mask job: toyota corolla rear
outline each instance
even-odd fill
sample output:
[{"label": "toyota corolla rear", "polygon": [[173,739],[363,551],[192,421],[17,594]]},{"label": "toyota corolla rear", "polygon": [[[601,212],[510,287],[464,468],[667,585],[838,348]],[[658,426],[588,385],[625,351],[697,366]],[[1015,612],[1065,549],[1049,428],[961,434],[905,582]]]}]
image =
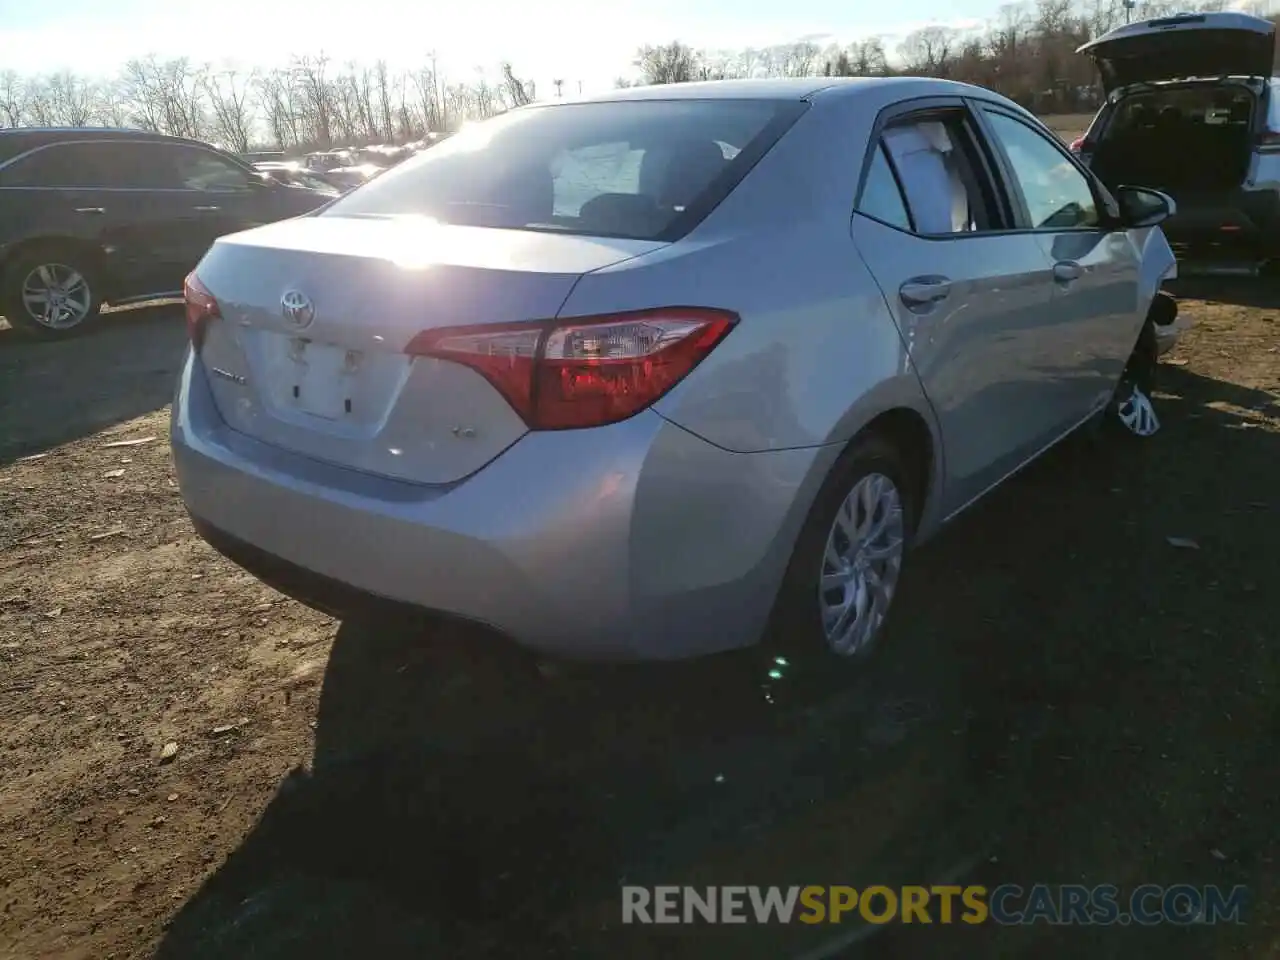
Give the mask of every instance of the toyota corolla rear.
[{"label": "toyota corolla rear", "polygon": [[[814,451],[783,452],[764,461],[724,450],[665,420],[652,406],[733,334],[740,318],[731,305],[690,295],[664,296],[661,277],[684,276],[678,291],[700,290],[698,258],[708,245],[679,241],[705,220],[805,108],[796,102],[680,100],[523,109],[476,128],[394,169],[320,212],[218,240],[187,282],[187,316],[192,344],[173,409],[172,440],[181,492],[198,530],[222,552],[288,593],[340,616],[387,601],[484,622],[534,648],[583,656],[678,656],[750,643],[767,613],[777,572],[768,547],[793,508],[786,492],[809,474]],[[583,277],[607,273],[609,311],[583,310],[574,294]],[[716,564],[701,549],[682,557],[680,544],[705,536],[716,545]]]}]

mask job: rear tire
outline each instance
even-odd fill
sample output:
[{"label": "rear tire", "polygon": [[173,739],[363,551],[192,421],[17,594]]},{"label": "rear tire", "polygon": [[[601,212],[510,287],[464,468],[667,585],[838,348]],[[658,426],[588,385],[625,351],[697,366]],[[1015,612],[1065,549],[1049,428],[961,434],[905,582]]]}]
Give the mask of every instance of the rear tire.
[{"label": "rear tire", "polygon": [[8,264],[0,277],[0,311],[14,328],[30,336],[42,339],[62,339],[80,334],[97,319],[101,306],[99,274],[86,254],[73,248],[42,244],[20,252]]},{"label": "rear tire", "polygon": [[799,535],[775,605],[771,633],[777,644],[802,656],[823,651],[846,662],[863,662],[878,649],[896,592],[918,516],[913,491],[919,489],[896,448],[878,436],[870,434],[855,440],[834,466],[820,490]]}]

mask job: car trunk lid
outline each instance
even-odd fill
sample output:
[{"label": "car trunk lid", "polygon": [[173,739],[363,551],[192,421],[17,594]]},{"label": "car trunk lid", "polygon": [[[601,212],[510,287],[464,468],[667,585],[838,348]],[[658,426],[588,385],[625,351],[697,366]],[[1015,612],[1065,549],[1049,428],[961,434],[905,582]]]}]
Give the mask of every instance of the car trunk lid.
[{"label": "car trunk lid", "polygon": [[430,328],[553,319],[581,274],[660,248],[662,243],[444,225],[418,218],[322,216],[282,222],[217,240],[196,273],[218,303],[220,313],[202,332],[200,353],[219,412],[233,430],[306,456],[382,476],[428,484],[455,482],[483,467],[528,431],[523,421],[490,383],[472,369],[445,360],[409,356],[404,349],[414,336]]},{"label": "car trunk lid", "polygon": [[1240,13],[1186,14],[1134,23],[1119,27],[1080,47],[1077,52],[1087,54],[1095,60],[1106,93],[1133,83],[1165,81],[1198,77],[1234,76],[1265,77],[1271,75],[1275,48],[1275,25],[1267,20]]}]

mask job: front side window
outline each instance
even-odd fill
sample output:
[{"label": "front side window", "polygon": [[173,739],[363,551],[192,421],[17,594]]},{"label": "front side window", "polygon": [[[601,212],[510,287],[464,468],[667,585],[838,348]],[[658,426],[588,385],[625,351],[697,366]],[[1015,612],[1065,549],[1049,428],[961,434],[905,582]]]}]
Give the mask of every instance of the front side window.
[{"label": "front side window", "polygon": [[1091,185],[1085,176],[1054,143],[1028,125],[1005,114],[987,111],[986,115],[994,135],[1008,156],[1016,184],[1024,199],[1029,215],[1031,227],[1035,229],[1064,229],[1096,227],[1100,221],[1097,203]]},{"label": "front side window", "polygon": [[166,148],[165,152],[172,165],[177,188],[201,191],[229,191],[248,190],[251,174],[242,167],[215,153],[195,147],[176,146]]},{"label": "front side window", "polygon": [[801,102],[757,100],[657,100],[567,104],[520,109],[471,127],[370,181],[325,210],[323,216],[427,216],[444,223],[652,239],[693,226],[685,212],[702,215],[742,177],[753,161],[805,107]]}]

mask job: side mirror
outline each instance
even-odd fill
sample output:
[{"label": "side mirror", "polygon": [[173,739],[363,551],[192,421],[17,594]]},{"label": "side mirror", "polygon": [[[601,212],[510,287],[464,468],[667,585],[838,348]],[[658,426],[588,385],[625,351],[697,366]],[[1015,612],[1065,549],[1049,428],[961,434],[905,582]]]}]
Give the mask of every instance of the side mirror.
[{"label": "side mirror", "polygon": [[1146,228],[1158,225],[1176,213],[1176,201],[1165,193],[1147,188],[1123,185],[1116,188],[1113,193],[1119,208],[1120,227],[1125,228]]}]

